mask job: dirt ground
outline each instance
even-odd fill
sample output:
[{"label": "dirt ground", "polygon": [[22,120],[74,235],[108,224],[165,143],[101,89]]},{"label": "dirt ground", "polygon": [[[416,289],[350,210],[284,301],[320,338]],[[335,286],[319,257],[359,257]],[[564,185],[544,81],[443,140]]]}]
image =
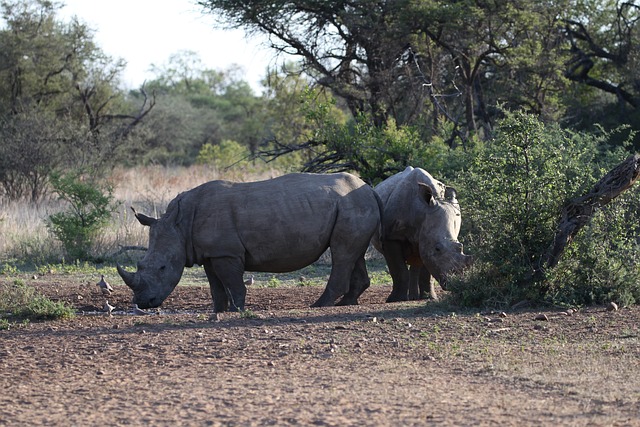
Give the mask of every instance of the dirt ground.
[{"label": "dirt ground", "polygon": [[109,302],[117,307],[111,317],[101,311],[105,300],[92,283],[72,283],[59,277],[26,281],[53,299],[67,301],[79,310],[74,320],[37,322],[0,331],[0,425],[205,425],[220,426],[287,425],[316,426],[531,425],[619,426],[640,425],[640,307],[608,311],[603,307],[585,308],[574,313],[558,310],[525,310],[505,312],[462,312],[440,302],[384,303],[389,286],[373,286],[362,295],[360,306],[308,309],[323,289],[317,286],[250,287],[246,314],[225,313],[216,321],[209,320],[211,305],[208,286],[179,286],[159,310],[146,315],[133,315],[129,302],[132,294],[124,285],[116,285]]}]

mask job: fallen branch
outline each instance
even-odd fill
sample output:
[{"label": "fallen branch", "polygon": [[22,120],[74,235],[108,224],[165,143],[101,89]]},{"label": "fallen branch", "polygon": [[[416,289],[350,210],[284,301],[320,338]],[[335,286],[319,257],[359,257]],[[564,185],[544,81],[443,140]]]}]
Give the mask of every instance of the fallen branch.
[{"label": "fallen branch", "polygon": [[565,248],[573,239],[583,226],[587,224],[590,219],[598,209],[606,205],[633,185],[640,175],[640,155],[637,154],[629,157],[608,173],[586,194],[571,201],[564,207],[554,240],[553,244],[544,258],[543,264],[545,269],[550,269],[556,266]]}]

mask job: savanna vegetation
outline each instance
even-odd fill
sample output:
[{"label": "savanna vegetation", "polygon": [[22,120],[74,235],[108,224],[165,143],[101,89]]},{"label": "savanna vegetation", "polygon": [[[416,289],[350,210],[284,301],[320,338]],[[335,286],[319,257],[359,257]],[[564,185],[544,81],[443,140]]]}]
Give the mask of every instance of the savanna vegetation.
[{"label": "savanna vegetation", "polygon": [[209,179],[253,180],[293,171],[353,171],[373,185],[410,165],[420,167],[457,189],[464,219],[461,239],[477,263],[452,285],[451,299],[466,305],[508,306],[523,300],[576,305],[614,301],[624,305],[640,302],[639,191],[632,187],[606,206],[595,206],[595,213],[553,268],[544,268],[545,255],[551,246],[563,206],[583,194],[640,146],[640,76],[640,2],[615,0],[373,1],[197,1],[204,12],[217,16],[220,25],[268,35],[271,50],[281,59],[278,68],[266,70],[262,94],[252,90],[239,69],[213,70],[204,68],[193,52],[177,52],[152,70],[154,76],[141,88],[123,89],[118,77],[126,64],[104,54],[79,16],[68,23],[58,19],[56,3],[45,0],[7,0],[1,2],[0,57],[0,272],[40,268],[48,264],[86,262],[101,264],[130,253],[121,247],[145,246],[144,231],[133,222],[128,206],[158,216],[177,193]]}]

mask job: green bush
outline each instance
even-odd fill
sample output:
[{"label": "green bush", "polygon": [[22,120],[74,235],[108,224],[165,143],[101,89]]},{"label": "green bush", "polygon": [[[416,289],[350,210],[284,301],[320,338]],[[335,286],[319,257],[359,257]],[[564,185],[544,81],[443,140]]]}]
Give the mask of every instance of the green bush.
[{"label": "green bush", "polygon": [[73,308],[62,302],[55,302],[40,294],[32,287],[25,285],[21,280],[15,280],[12,284],[4,283],[0,283],[0,318],[5,320],[4,324],[7,325],[8,319],[13,318],[29,320],[46,320],[72,318],[75,314]]},{"label": "green bush", "polygon": [[[574,245],[572,255],[564,254],[575,263],[573,273],[557,274],[552,277],[539,274],[543,257],[553,240],[561,209],[568,200],[582,194],[615,165],[627,156],[606,146],[609,135],[596,136],[569,132],[552,125],[544,125],[533,116],[522,113],[506,113],[506,117],[499,123],[494,140],[468,154],[467,169],[458,178],[456,183],[463,212],[463,228],[461,235],[469,252],[476,257],[476,265],[468,271],[463,280],[452,283],[453,295],[464,304],[471,305],[506,306],[525,299],[541,302],[546,299],[561,302],[580,304],[597,301],[586,297],[586,289],[575,290],[577,286],[586,286],[586,282],[576,282],[579,270],[586,271],[593,277],[611,275],[618,265],[613,260],[625,255],[617,251],[628,250],[628,240],[624,240],[624,246],[610,243],[622,238],[617,228],[600,232],[598,239],[606,239],[607,254],[597,252],[603,248],[588,240],[580,246]],[[594,265],[592,261],[597,258],[603,261]],[[549,291],[553,280],[553,294]]]},{"label": "green bush", "polygon": [[100,185],[81,173],[76,172],[63,175],[52,175],[51,180],[52,186],[61,199],[67,202],[69,207],[67,211],[59,212],[48,217],[47,228],[61,241],[68,256],[73,260],[92,260],[91,251],[95,239],[107,224],[117,206],[113,201],[112,190],[110,186]]},{"label": "green bush", "polygon": [[621,305],[626,306],[640,302],[640,248],[638,238],[640,234],[640,189],[635,189],[624,194],[616,201],[596,213],[587,227],[581,232],[567,249],[557,266],[548,275],[549,284],[548,297],[551,302],[570,305],[599,304],[614,301]]},{"label": "green bush", "polygon": [[219,170],[233,166],[245,166],[248,162],[249,151],[247,147],[243,146],[236,142],[231,140],[225,140],[216,145],[207,143],[202,146],[199,152],[196,160],[198,164],[203,164],[210,165]]}]

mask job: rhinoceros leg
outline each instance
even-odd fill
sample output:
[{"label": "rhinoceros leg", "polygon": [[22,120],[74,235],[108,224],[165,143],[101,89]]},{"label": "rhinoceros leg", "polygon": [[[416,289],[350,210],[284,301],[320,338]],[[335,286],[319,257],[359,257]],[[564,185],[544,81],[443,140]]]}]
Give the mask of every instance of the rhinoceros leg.
[{"label": "rhinoceros leg", "polygon": [[420,298],[423,299],[427,294],[435,301],[439,300],[438,296],[435,290],[435,280],[426,268],[427,267],[421,267],[419,277],[419,282]]},{"label": "rhinoceros leg", "polygon": [[347,293],[349,289],[350,277],[354,267],[354,263],[337,262],[334,258],[332,262],[332,267],[329,279],[324,291],[319,298],[311,307],[318,307],[333,306],[337,298]]},{"label": "rhinoceros leg", "polygon": [[210,285],[210,289],[213,301],[214,309],[214,313],[224,312],[228,310],[228,302],[229,300],[225,289],[222,283],[213,270],[211,264],[208,260],[204,265],[204,268]]},{"label": "rhinoceros leg", "polygon": [[393,283],[393,289],[386,302],[406,301],[408,298],[409,282],[410,278],[409,273],[403,254],[403,247],[401,242],[397,241],[386,241],[383,243],[384,255]]},{"label": "rhinoceros leg", "polygon": [[[332,259],[332,267],[329,279],[325,290],[318,300],[311,307],[316,307],[331,306],[335,304],[336,299],[348,293],[350,289],[351,279],[352,274],[356,268],[356,264],[360,262],[360,258],[364,263],[364,256],[369,242],[365,242],[364,247],[361,243],[360,248],[349,245],[336,244],[330,247]],[[356,273],[360,278],[355,280],[361,280],[361,274],[367,275],[365,266],[364,273],[361,266]],[[361,293],[359,288],[354,288],[354,293],[351,298]],[[360,285],[363,292],[364,290],[364,285]]]},{"label": "rhinoceros leg", "polygon": [[421,297],[421,285],[420,281],[421,277],[421,273],[424,267],[416,265],[411,265],[409,268],[409,281],[408,300],[419,300]]},{"label": "rhinoceros leg", "polygon": [[[215,277],[213,282],[212,295],[214,299],[214,310],[217,312],[218,305],[215,299],[221,299],[221,295],[223,290],[228,300],[229,311],[240,311],[244,310],[246,294],[246,287],[243,280],[244,266],[240,259],[229,257],[213,258],[205,262]],[[219,282],[222,286],[222,291],[220,288]],[[222,305],[218,308],[223,308]],[[210,278],[210,285],[212,283]]]},{"label": "rhinoceros leg", "polygon": [[337,304],[338,305],[357,305],[359,296],[370,286],[370,280],[367,271],[364,256],[358,259],[351,275],[349,290]]}]

